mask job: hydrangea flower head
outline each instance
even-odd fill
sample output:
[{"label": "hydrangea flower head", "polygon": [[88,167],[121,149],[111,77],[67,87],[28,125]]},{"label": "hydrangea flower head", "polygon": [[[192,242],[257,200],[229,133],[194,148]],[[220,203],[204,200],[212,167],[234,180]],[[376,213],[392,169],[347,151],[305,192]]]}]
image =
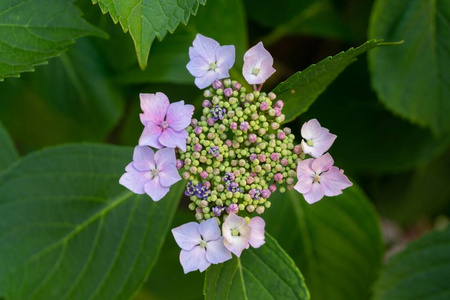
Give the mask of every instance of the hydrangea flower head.
[{"label": "hydrangea flower head", "polygon": [[337,136],[333,134],[329,133],[329,130],[321,126],[319,122],[315,119],[313,119],[304,123],[301,129],[301,134],[303,138],[302,143],[301,143],[304,153],[308,154],[316,158],[322,155],[330,148]]},{"label": "hydrangea flower head", "polygon": [[151,148],[144,146],[136,146],[134,150],[133,161],[125,167],[126,173],[124,173],[118,182],[136,194],[148,194],[153,201],[158,201],[161,199],[168,193],[170,186],[182,179],[181,178],[177,170],[176,165],[175,152],[173,148],[167,148],[159,150],[155,153]]},{"label": "hydrangea flower head", "polygon": [[306,201],[310,204],[314,203],[320,200],[325,196],[336,196],[342,193],[342,190],[353,185],[343,173],[344,172],[333,165],[334,161],[329,153],[326,154],[315,159],[313,158],[307,159],[299,162],[297,170],[298,181],[294,188],[301,193],[302,193]]},{"label": "hydrangea flower head", "polygon": [[263,46],[262,42],[259,42],[258,44],[251,48],[246,52],[244,56],[243,75],[246,80],[249,84],[262,84],[276,71],[273,67],[273,59],[269,52]]},{"label": "hydrangea flower head", "polygon": [[159,92],[155,94],[140,94],[142,112],[140,116],[141,121],[145,128],[139,140],[139,145],[143,146],[145,145],[160,149],[164,147],[175,148],[177,147],[184,151],[186,150],[186,140],[188,136],[186,127],[190,124],[194,109],[193,105],[186,104],[182,101],[169,104],[169,100],[165,94]]},{"label": "hydrangea flower head", "polygon": [[177,244],[181,247],[180,261],[185,273],[197,270],[202,272],[212,264],[216,264],[221,263],[232,258],[231,253],[225,248],[218,224],[216,219],[214,218],[199,223],[191,222],[187,223],[171,230]]},{"label": "hydrangea flower head", "polygon": [[188,70],[195,78],[195,84],[201,89],[208,87],[214,82],[219,79],[229,77],[229,71],[234,64],[235,60],[235,47],[232,45],[221,46],[218,42],[213,39],[204,36],[198,33],[193,42],[193,46],[189,48],[189,53],[190,61],[186,66]]}]

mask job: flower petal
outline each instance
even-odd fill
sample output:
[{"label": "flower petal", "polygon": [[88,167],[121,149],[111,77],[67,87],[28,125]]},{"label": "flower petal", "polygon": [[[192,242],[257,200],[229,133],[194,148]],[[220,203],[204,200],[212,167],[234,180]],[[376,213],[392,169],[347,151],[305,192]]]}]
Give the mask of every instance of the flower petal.
[{"label": "flower petal", "polygon": [[219,237],[219,239],[213,241],[209,241],[207,244],[206,249],[206,257],[207,261],[213,264],[216,264],[224,262],[232,258],[231,252],[224,246],[223,239],[222,237]]},{"label": "flower petal", "polygon": [[177,132],[173,130],[173,129],[169,127],[169,128],[165,129],[159,138],[159,142],[163,145],[167,147],[174,148],[178,147],[181,150],[185,152],[186,150],[186,139],[188,138],[188,134],[186,130],[184,130]]},{"label": "flower petal", "polygon": [[250,84],[260,84],[260,78],[253,74],[253,70],[254,68],[258,68],[259,70],[259,66],[258,64],[259,62],[256,56],[251,56],[253,57],[250,57],[246,60],[244,60],[243,71],[242,73],[246,81]]},{"label": "flower petal", "polygon": [[329,130],[325,128],[322,128],[322,134],[317,137],[317,138],[313,140],[313,145],[311,151],[311,153],[307,153],[314,157],[318,157],[322,155],[327,151],[329,150],[334,141],[337,137],[336,135],[329,133]]},{"label": "flower petal", "polygon": [[139,140],[139,145],[142,146],[148,146],[160,149],[164,147],[159,141],[159,139],[162,133],[162,128],[159,126],[154,124],[154,123],[150,121],[148,122],[147,122]]},{"label": "flower petal", "polygon": [[344,172],[333,166],[326,172],[322,173],[320,181],[324,188],[325,196],[335,196],[341,194],[342,190],[353,185],[343,173]]},{"label": "flower petal", "polygon": [[218,47],[219,49],[220,45],[220,44],[212,38],[206,37],[200,34],[197,34],[196,37],[193,42],[193,49],[194,49],[196,53],[192,55],[197,55],[204,58],[208,63],[215,62],[215,54]]},{"label": "flower petal", "polygon": [[191,46],[189,50],[190,56],[190,60],[186,66],[186,67],[192,76],[196,77],[201,77],[205,75],[208,72],[209,68],[209,63],[202,57],[198,55],[192,47]]},{"label": "flower petal", "polygon": [[161,124],[164,120],[169,104],[169,100],[167,96],[162,93],[158,92],[155,94],[148,94],[142,93],[140,94],[141,106],[143,113],[140,114],[140,118],[143,125],[145,125],[150,121],[157,125]]},{"label": "flower petal", "polygon": [[189,104],[185,105],[183,101],[178,101],[169,105],[167,112],[167,116],[166,120],[170,128],[171,128],[175,131],[180,131],[186,129],[190,125],[192,116],[194,111],[194,106]]},{"label": "flower petal", "polygon": [[314,160],[315,159],[310,158],[300,161],[299,162],[297,168],[297,176],[299,179],[301,175],[302,176],[309,175],[311,178],[315,174],[311,167]]},{"label": "flower petal", "polygon": [[298,192],[303,193],[301,194],[307,193],[311,190],[313,182],[313,179],[308,175],[303,175],[298,178],[298,181],[294,187]]},{"label": "flower petal", "polygon": [[264,60],[261,62],[260,69],[260,70],[257,77],[262,81],[259,83],[264,83],[272,74],[276,72],[276,70],[272,67],[273,63],[273,61],[271,62],[268,60]]},{"label": "flower petal", "polygon": [[147,172],[154,169],[155,168],[154,151],[150,148],[146,146],[136,146],[134,150],[133,157],[133,165],[136,170],[143,172]]},{"label": "flower petal", "polygon": [[248,248],[249,246],[249,238],[251,237],[236,236],[232,236],[231,239],[226,239],[224,238],[223,242],[225,247],[230,251],[233,253],[239,258],[243,250]]},{"label": "flower petal", "polygon": [[273,63],[273,58],[270,53],[264,47],[262,42],[259,42],[259,43],[248,50],[244,55],[244,63],[250,57],[255,56],[260,63],[261,61],[265,60],[269,61],[270,65],[274,64]]},{"label": "flower petal", "polygon": [[201,222],[198,230],[201,235],[206,242],[216,240],[220,238],[220,229],[217,221],[216,218],[211,218],[207,220],[202,222]]},{"label": "flower petal", "polygon": [[154,158],[156,165],[156,166],[158,170],[162,170],[167,166],[176,165],[176,161],[175,150],[172,148],[164,148],[157,151]]},{"label": "flower petal", "polygon": [[315,172],[317,174],[319,174],[328,170],[333,165],[334,161],[330,154],[328,153],[325,154],[315,159],[312,164],[311,167]]},{"label": "flower petal", "polygon": [[160,181],[158,175],[144,185],[145,194],[146,193],[150,196],[153,201],[158,201],[162,199],[169,191],[169,187],[165,187],[160,184]]},{"label": "flower petal", "polygon": [[208,268],[210,264],[206,259],[206,249],[196,245],[196,247],[189,251],[181,250],[180,255],[180,262],[183,268],[185,274],[192,271],[199,270],[202,272]]},{"label": "flower petal", "polygon": [[218,79],[220,73],[210,70],[204,76],[195,78],[195,83],[196,85],[199,89],[203,89],[209,86],[215,81]]},{"label": "flower petal", "polygon": [[200,244],[201,238],[199,231],[198,232],[199,224],[196,222],[190,222],[185,224],[184,224],[171,230],[175,240],[179,247],[184,250],[189,251],[193,249],[196,246]]},{"label": "flower petal", "polygon": [[259,248],[261,246],[265,243],[265,221],[260,217],[253,217],[250,221],[249,225],[251,228],[251,234],[249,242],[250,245],[255,248]]},{"label": "flower petal", "polygon": [[322,199],[324,195],[324,188],[321,184],[317,183],[314,183],[312,186],[311,190],[307,193],[303,194],[304,197],[306,201],[310,204],[312,204]]},{"label": "flower petal", "polygon": [[219,47],[216,51],[216,55],[217,65],[219,69],[219,77],[218,79],[229,77],[229,70],[231,69],[235,62],[235,47],[232,45],[226,45]]},{"label": "flower petal", "polygon": [[160,170],[159,176],[161,185],[167,187],[169,187],[182,179],[176,167],[176,165],[166,165],[163,170]]},{"label": "flower petal", "polygon": [[[225,247],[239,257],[244,249],[248,248],[251,233],[251,229],[244,218],[238,216],[233,213],[230,213],[225,221],[222,226],[222,231],[224,242]],[[233,230],[237,230],[239,233],[239,235],[233,236],[232,234]]]},{"label": "flower petal", "polygon": [[133,167],[133,163],[131,163],[127,165],[126,169],[126,173],[124,173],[121,177],[119,181],[119,183],[127,188],[133,192],[137,194],[144,194],[145,192],[144,187],[147,182],[151,180],[151,176],[150,172],[141,172],[137,170]]},{"label": "flower petal", "polygon": [[323,129],[317,119],[312,119],[304,123],[301,129],[301,135],[304,139],[308,140],[315,139],[321,135],[322,133],[322,129]]}]

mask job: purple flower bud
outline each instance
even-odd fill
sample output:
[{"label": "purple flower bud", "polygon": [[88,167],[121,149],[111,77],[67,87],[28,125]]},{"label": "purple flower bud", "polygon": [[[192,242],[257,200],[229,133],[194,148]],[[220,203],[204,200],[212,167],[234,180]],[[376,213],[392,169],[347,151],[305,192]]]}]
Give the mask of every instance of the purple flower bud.
[{"label": "purple flower bud", "polygon": [[276,184],[275,183],[271,183],[273,184],[269,185],[269,189],[271,193],[272,191],[272,193],[276,191]]},{"label": "purple flower bud", "polygon": [[254,153],[252,153],[249,158],[252,163],[257,157],[258,156]]},{"label": "purple flower bud", "polygon": [[234,181],[235,177],[233,173],[229,173],[227,172],[222,178],[222,179],[226,184],[227,185],[231,184]]},{"label": "purple flower bud", "polygon": [[261,190],[259,189],[254,189],[254,188],[249,191],[249,194],[252,198],[253,199],[257,200],[261,198]]},{"label": "purple flower bud", "polygon": [[302,153],[302,148],[300,144],[299,145],[295,145],[293,150],[295,154],[299,155],[300,154]]},{"label": "purple flower bud", "polygon": [[177,159],[176,162],[176,167],[177,169],[181,169],[184,165],[184,161]]},{"label": "purple flower bud", "polygon": [[263,198],[267,198],[266,199],[270,197],[271,193],[272,192],[268,189],[263,189],[261,194]]},{"label": "purple flower bud", "polygon": [[250,185],[254,183],[254,178],[252,177],[248,177],[246,181],[248,185],[249,184]]},{"label": "purple flower bud", "polygon": [[239,82],[236,82],[234,85],[234,89],[236,90],[240,90],[242,86]]},{"label": "purple flower bud", "polygon": [[205,99],[204,101],[203,99],[202,106],[206,108],[207,106],[208,108],[212,106],[211,102],[210,101],[210,100]]},{"label": "purple flower bud", "polygon": [[193,126],[197,126],[198,122],[198,120],[194,118],[192,119],[191,120],[191,125]]},{"label": "purple flower bud", "polygon": [[195,150],[193,151],[200,152],[202,149],[202,145],[198,143],[196,144],[195,144],[193,148]]},{"label": "purple flower bud", "polygon": [[284,107],[284,102],[281,100],[279,100],[275,103],[275,107],[277,107],[281,109]]},{"label": "purple flower bud", "polygon": [[251,143],[253,143],[257,141],[257,136],[254,134],[249,134],[248,138]]},{"label": "purple flower bud", "polygon": [[207,120],[207,124],[210,126],[213,126],[215,122],[214,118],[210,118]]},{"label": "purple flower bud", "polygon": [[224,208],[220,206],[216,206],[212,208],[212,211],[214,215],[218,217],[222,215],[221,214],[224,209]]},{"label": "purple flower bud", "polygon": [[265,111],[268,110],[269,106],[267,102],[262,102],[260,105],[260,109],[261,111]]},{"label": "purple flower bud", "polygon": [[282,112],[280,108],[277,107],[273,110],[275,110],[275,116],[280,116]]},{"label": "purple flower bud", "polygon": [[283,177],[284,176],[280,173],[276,173],[274,176],[274,180],[278,182],[282,181]]},{"label": "purple flower bud", "polygon": [[277,153],[272,153],[271,156],[271,160],[274,161],[278,161],[280,159],[280,155]]},{"label": "purple flower bud", "polygon": [[230,129],[232,130],[236,130],[237,128],[237,123],[235,122],[231,122],[230,125]]},{"label": "purple flower bud", "polygon": [[288,160],[286,158],[282,158],[281,161],[281,165],[286,166],[289,164]]},{"label": "purple flower bud", "polygon": [[250,127],[248,123],[248,122],[245,121],[241,123],[240,126],[239,126],[242,131],[246,132],[249,128]]},{"label": "purple flower bud", "polygon": [[217,81],[214,81],[212,85],[214,89],[217,89],[215,90],[222,88],[223,86],[222,82],[219,80],[215,80]]},{"label": "purple flower bud", "polygon": [[219,148],[217,146],[213,146],[208,149],[208,153],[212,155],[214,157],[218,156],[220,153]]},{"label": "purple flower bud", "polygon": [[278,132],[277,134],[277,138],[280,140],[284,140],[286,138],[286,134],[283,132]]},{"label": "purple flower bud", "polygon": [[256,175],[256,173],[254,172],[250,172],[250,175],[253,177],[257,176]]},{"label": "purple flower bud", "polygon": [[261,162],[265,162],[266,160],[266,156],[263,154],[259,154],[258,156],[258,160]]},{"label": "purple flower bud", "polygon": [[232,213],[236,213],[235,214],[239,211],[238,205],[234,203],[230,204],[227,208],[226,211],[228,214]]},{"label": "purple flower bud", "polygon": [[224,90],[224,94],[227,98],[228,97],[232,96],[233,90],[231,88],[227,88]]},{"label": "purple flower bud", "polygon": [[228,139],[225,141],[225,145],[229,147],[233,146],[232,145],[232,141]]},{"label": "purple flower bud", "polygon": [[211,186],[211,185],[210,181],[206,181],[205,183],[204,181],[204,186],[208,188],[212,187]]},{"label": "purple flower bud", "polygon": [[202,133],[203,129],[203,128],[198,126],[194,128],[194,132],[196,135],[200,135]]},{"label": "purple flower bud", "polygon": [[237,183],[233,182],[227,187],[227,190],[233,193],[234,194],[236,192],[241,192],[241,190],[238,185]]},{"label": "purple flower bud", "polygon": [[200,174],[200,176],[204,179],[206,179],[208,176],[209,175],[208,172],[204,171],[203,170]]}]

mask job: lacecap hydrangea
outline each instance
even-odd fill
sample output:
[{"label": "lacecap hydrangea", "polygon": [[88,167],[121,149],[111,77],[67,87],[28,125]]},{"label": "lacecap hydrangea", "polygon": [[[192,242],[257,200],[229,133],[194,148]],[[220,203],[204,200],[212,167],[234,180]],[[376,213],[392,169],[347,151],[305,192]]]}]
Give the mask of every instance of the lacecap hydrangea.
[{"label": "lacecap hydrangea", "polygon": [[[138,194],[147,193],[153,201],[161,200],[173,184],[181,179],[178,170],[186,181],[184,194],[190,198],[189,208],[196,220],[172,229],[173,236],[181,249],[180,261],[185,273],[197,270],[203,271],[211,265],[221,263],[232,258],[232,253],[237,256],[250,247],[258,248],[264,244],[265,222],[260,216],[271,206],[270,197],[276,190],[282,193],[289,189],[296,189],[311,204],[320,200],[325,196],[336,196],[352,184],[339,168],[333,166],[334,162],[328,151],[336,138],[315,119],[305,122],[300,131],[303,139],[297,143],[294,134],[299,131],[284,127],[283,101],[274,94],[261,92],[263,84],[275,71],[272,57],[260,42],[245,53],[242,73],[248,84],[253,85],[253,90],[249,90],[240,83],[228,77],[235,60],[235,48],[231,45],[222,46],[215,40],[198,34],[189,50],[190,60],[186,67],[195,78],[195,85],[203,90],[202,115],[199,119],[192,119],[194,107],[181,101],[170,104],[167,96],[162,93],[140,95],[142,111],[141,118],[144,129],[131,162],[120,180],[121,184]],[[159,149],[155,154],[151,148]]]}]

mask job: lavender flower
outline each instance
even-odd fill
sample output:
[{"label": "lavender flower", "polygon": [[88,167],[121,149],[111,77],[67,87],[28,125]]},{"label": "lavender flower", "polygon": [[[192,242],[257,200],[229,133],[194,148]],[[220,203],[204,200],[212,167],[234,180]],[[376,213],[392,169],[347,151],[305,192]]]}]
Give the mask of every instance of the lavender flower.
[{"label": "lavender flower", "polygon": [[316,158],[320,156],[324,153],[330,148],[337,136],[333,134],[329,133],[329,130],[321,126],[319,122],[315,119],[313,119],[304,123],[301,129],[301,134],[304,139],[301,144],[304,152]]},{"label": "lavender flower", "polygon": [[273,63],[273,59],[269,52],[263,46],[262,42],[259,42],[258,44],[251,48],[245,53],[244,58],[243,75],[249,84],[261,84],[265,82],[276,70],[272,67]]}]

